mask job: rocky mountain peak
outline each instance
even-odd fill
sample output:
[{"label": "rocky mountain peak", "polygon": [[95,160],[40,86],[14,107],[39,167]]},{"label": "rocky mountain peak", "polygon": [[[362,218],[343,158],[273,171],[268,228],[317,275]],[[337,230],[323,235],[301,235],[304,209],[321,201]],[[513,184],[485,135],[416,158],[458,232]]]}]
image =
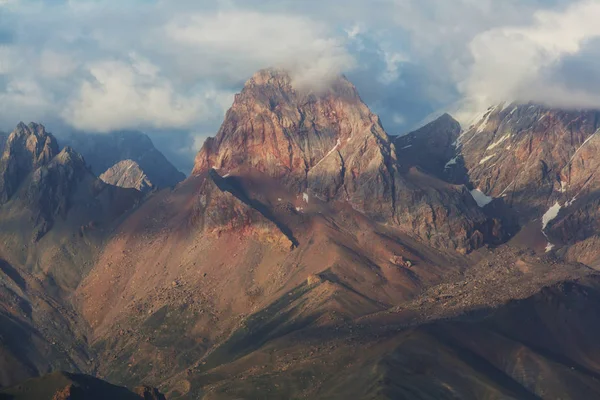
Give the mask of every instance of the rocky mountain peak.
[{"label": "rocky mountain peak", "polygon": [[[473,234],[485,225],[485,218],[474,202],[468,202],[469,195],[460,188],[446,185],[419,173],[412,174],[400,170],[395,148],[381,124],[379,119],[360,98],[355,87],[343,77],[336,78],[323,90],[308,90],[294,87],[294,82],[288,73],[278,70],[261,70],[248,81],[235,100],[216,136],[207,140],[197,156],[193,175],[203,175],[214,169],[223,177],[230,174],[242,176],[252,171],[264,175],[285,187],[294,195],[309,199],[313,197],[328,203],[340,202],[349,204],[356,210],[379,222],[398,224],[410,232],[442,244],[442,240],[432,239],[440,232],[456,222],[454,229],[460,225],[461,237],[456,243],[456,247],[468,248],[480,246],[480,240],[471,240]],[[441,138],[440,147],[445,156],[458,136],[461,127],[446,114],[428,128],[433,139]],[[448,207],[466,208],[471,211],[457,213],[464,221],[447,222]]]},{"label": "rocky mountain peak", "polygon": [[[58,144],[54,136],[46,131],[43,125],[31,122],[28,126],[21,121],[9,136],[6,143],[3,158],[8,157],[26,157],[31,159],[31,164],[33,168],[44,164],[51,160],[58,152]],[[24,162],[30,160],[23,160]]]},{"label": "rocky mountain peak", "polygon": [[134,188],[144,193],[150,191],[155,188],[155,186],[138,163],[132,160],[124,160],[119,162],[100,175],[100,179],[106,183],[109,184],[125,188]]},{"label": "rocky mountain peak", "polygon": [[276,178],[284,178],[298,183],[306,180],[306,172],[329,154],[339,141],[346,141],[355,134],[372,133],[381,137],[386,136],[377,118],[361,100],[352,84],[342,77],[335,79],[328,88],[319,91],[298,89],[293,86],[293,81],[288,72],[272,69],[258,71],[246,84],[241,92],[237,95],[216,137],[208,139],[197,156],[193,173],[198,174],[208,171],[212,167],[223,169],[234,169],[242,166],[256,169]]},{"label": "rocky mountain peak", "polygon": [[519,218],[523,223],[542,216],[551,205],[558,201],[562,204],[577,196],[584,186],[592,189],[595,176],[590,157],[580,162],[579,155],[585,155],[600,127],[600,112],[593,110],[562,110],[535,104],[506,104],[492,107],[471,127],[459,138],[459,150],[472,185],[490,197],[501,198],[518,212]]},{"label": "rocky mountain peak", "polygon": [[443,177],[446,169],[446,165],[454,158],[456,151],[456,142],[461,131],[461,125],[452,117],[446,113],[419,129],[404,136],[397,137],[394,141],[397,152],[398,159],[402,169],[406,170],[414,166],[418,166],[425,171],[439,177]]},{"label": "rocky mountain peak", "polygon": [[157,150],[149,136],[141,132],[135,131],[119,131],[106,134],[77,134],[67,138],[66,142],[75,149],[82,154],[94,174],[99,176],[122,161],[130,160],[138,164],[156,187],[162,188],[174,186],[185,178],[184,174],[177,170],[161,152]]},{"label": "rocky mountain peak", "polygon": [[21,122],[9,136],[6,142],[4,152],[0,161],[0,203],[6,202],[16,191],[27,175],[34,170],[50,162],[58,153],[58,144],[54,136],[46,131],[44,126],[33,122],[27,125]]},{"label": "rocky mountain peak", "polygon": [[65,165],[70,164],[79,168],[84,167],[85,169],[85,161],[82,155],[77,152],[72,148],[70,146],[66,146],[55,158],[53,161],[60,164]]}]

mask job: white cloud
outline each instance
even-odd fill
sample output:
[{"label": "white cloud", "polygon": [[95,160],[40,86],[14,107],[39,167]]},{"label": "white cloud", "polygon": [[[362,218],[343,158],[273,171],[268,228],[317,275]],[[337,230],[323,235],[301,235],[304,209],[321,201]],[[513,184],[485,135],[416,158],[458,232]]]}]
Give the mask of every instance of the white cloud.
[{"label": "white cloud", "polygon": [[406,117],[401,114],[395,113],[392,117],[393,122],[398,125],[404,125],[406,122]]},{"label": "white cloud", "polygon": [[56,79],[57,78],[65,78],[70,76],[75,72],[78,67],[78,63],[70,55],[56,52],[47,48],[46,50],[43,50],[39,58],[39,72],[43,77]]},{"label": "white cloud", "polygon": [[585,45],[594,39],[600,37],[600,2],[595,0],[584,0],[573,4],[564,10],[554,11],[538,11],[530,24],[523,26],[509,26],[492,29],[478,34],[470,44],[470,50],[473,57],[473,64],[469,71],[469,75],[460,88],[467,98],[481,108],[506,100],[531,101],[562,107],[600,107],[600,97],[595,86],[589,90],[565,86],[563,79],[555,74],[554,68],[564,60],[579,53]]},{"label": "white cloud", "polygon": [[62,114],[63,118],[79,130],[108,131],[117,129],[146,127],[157,128],[177,128],[190,126],[211,110],[210,103],[215,101],[222,107],[222,92],[210,91],[204,95],[197,93],[178,93],[170,80],[161,75],[157,66],[136,55],[131,55],[130,62],[116,61],[104,61],[88,64],[87,69],[92,78],[82,81],[76,96],[68,102]]},{"label": "white cloud", "polygon": [[[594,83],[574,79],[573,66],[565,63],[576,59],[579,67],[600,56],[600,47],[592,41],[598,36],[599,0],[378,0],[377,5],[363,0],[349,0],[342,5],[335,0],[267,0],[112,2],[105,0],[78,2],[28,2],[0,0],[2,23],[0,27],[0,127],[13,126],[19,120],[62,118],[71,127],[100,131],[125,128],[175,130],[188,141],[189,131],[215,134],[234,93],[258,69],[271,66],[293,69],[296,84],[323,86],[331,75],[343,72],[353,79],[364,99],[381,114],[384,125],[391,131],[410,128],[429,114],[465,98],[483,105],[514,98],[551,102],[556,105],[600,105],[600,78]],[[172,148],[175,153],[183,140]]]},{"label": "white cloud", "polygon": [[227,75],[235,80],[252,75],[256,70],[270,66],[290,69],[298,83],[321,82],[350,68],[354,60],[348,53],[340,39],[333,36],[328,26],[305,17],[284,14],[262,13],[251,11],[223,11],[212,14],[208,13],[180,16],[168,22],[165,29],[167,36],[177,44],[186,46],[180,49],[186,63],[194,57],[201,62],[193,64],[198,74]]},{"label": "white cloud", "polygon": [[385,71],[380,75],[379,79],[382,83],[387,84],[391,83],[397,80],[400,76],[400,68],[402,64],[409,61],[409,58],[404,54],[399,52],[387,51],[383,50],[382,53],[385,64]]}]

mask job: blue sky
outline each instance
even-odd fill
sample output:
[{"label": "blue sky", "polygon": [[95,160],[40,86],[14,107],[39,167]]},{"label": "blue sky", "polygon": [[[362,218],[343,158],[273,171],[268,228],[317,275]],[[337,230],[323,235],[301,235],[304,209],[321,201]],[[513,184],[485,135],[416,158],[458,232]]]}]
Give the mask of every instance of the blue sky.
[{"label": "blue sky", "polygon": [[215,134],[228,107],[246,79],[261,67],[278,66],[291,69],[297,79],[324,86],[331,75],[343,73],[356,85],[367,104],[380,115],[388,134],[405,133],[434,115],[448,110],[463,122],[479,110],[500,101],[536,101],[562,107],[600,107],[600,81],[598,74],[600,47],[600,0],[307,0],[264,0],[48,1],[0,0],[0,129],[9,131],[21,120],[42,122],[58,136],[71,132],[103,132],[122,129],[140,129],[150,134],[159,148],[185,172],[189,172],[194,155],[205,138]]}]

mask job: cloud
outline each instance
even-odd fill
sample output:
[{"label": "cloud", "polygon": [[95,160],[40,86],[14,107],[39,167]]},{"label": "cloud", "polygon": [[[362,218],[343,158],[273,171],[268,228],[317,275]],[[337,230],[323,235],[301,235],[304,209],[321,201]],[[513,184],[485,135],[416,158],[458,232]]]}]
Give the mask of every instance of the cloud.
[{"label": "cloud", "polygon": [[565,9],[554,11],[545,10],[536,12],[531,23],[523,26],[510,26],[493,29],[478,34],[470,44],[470,51],[473,57],[473,62],[466,80],[460,84],[466,99],[482,107],[504,101],[538,102],[557,107],[579,108],[584,107],[600,108],[599,85],[578,86],[573,78],[579,75],[571,68],[565,68],[565,64],[569,64],[575,58],[580,65],[593,63],[596,55],[591,58],[581,57],[581,53],[589,46],[600,48],[594,40],[600,36],[600,26],[597,22],[600,17],[600,2],[592,0],[584,0],[571,5]]},{"label": "cloud", "polygon": [[600,78],[596,77],[600,62],[600,41],[597,24],[600,0],[364,0],[347,0],[343,5],[333,0],[230,0],[226,1],[170,0],[115,2],[100,0],[40,2],[34,1],[0,0],[0,128],[11,129],[20,120],[38,120],[61,130],[105,131],[129,128],[147,130],[164,151],[183,160],[181,149],[196,147],[206,135],[215,134],[234,95],[257,69],[272,66],[292,69],[296,85],[324,86],[333,74],[344,73],[357,86],[362,98],[380,116],[388,132],[397,134],[416,127],[423,119],[451,108],[463,112],[506,100],[541,101],[552,105],[600,107]]},{"label": "cloud", "polygon": [[250,76],[257,70],[269,66],[289,69],[297,82],[304,84],[323,82],[348,69],[353,65],[353,58],[347,51],[342,40],[333,36],[328,26],[305,17],[273,13],[261,13],[253,11],[222,11],[215,14],[200,14],[180,16],[167,23],[165,30],[167,37],[183,47],[180,54],[186,54],[185,63],[192,57],[202,61],[201,65],[194,64],[196,74],[221,75],[233,80]]},{"label": "cloud", "polygon": [[91,78],[82,81],[77,94],[65,106],[62,117],[77,129],[95,131],[108,131],[129,128],[179,128],[189,126],[211,110],[210,103],[214,96],[195,93],[178,93],[170,80],[160,74],[160,68],[148,61],[132,53],[129,62],[115,61],[103,61],[89,64],[86,68]]}]

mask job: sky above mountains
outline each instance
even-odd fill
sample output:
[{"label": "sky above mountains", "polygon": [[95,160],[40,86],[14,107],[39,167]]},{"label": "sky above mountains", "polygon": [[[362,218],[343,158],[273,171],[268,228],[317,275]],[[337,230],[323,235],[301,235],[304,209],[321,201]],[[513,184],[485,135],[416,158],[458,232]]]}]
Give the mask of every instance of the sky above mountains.
[{"label": "sky above mountains", "polygon": [[67,1],[0,0],[0,129],[10,131],[20,120],[42,122],[58,136],[73,131],[103,132],[122,129],[140,129],[150,134],[159,148],[184,172],[189,173],[194,155],[206,137],[215,134],[235,94],[256,70],[273,65],[290,69],[297,84],[318,88],[327,85],[329,77],[343,72],[357,87],[366,103],[380,115],[388,134],[405,133],[439,112],[449,111],[464,122],[475,111],[503,100],[537,101],[560,107],[600,107],[600,0],[345,0],[247,0]]}]

